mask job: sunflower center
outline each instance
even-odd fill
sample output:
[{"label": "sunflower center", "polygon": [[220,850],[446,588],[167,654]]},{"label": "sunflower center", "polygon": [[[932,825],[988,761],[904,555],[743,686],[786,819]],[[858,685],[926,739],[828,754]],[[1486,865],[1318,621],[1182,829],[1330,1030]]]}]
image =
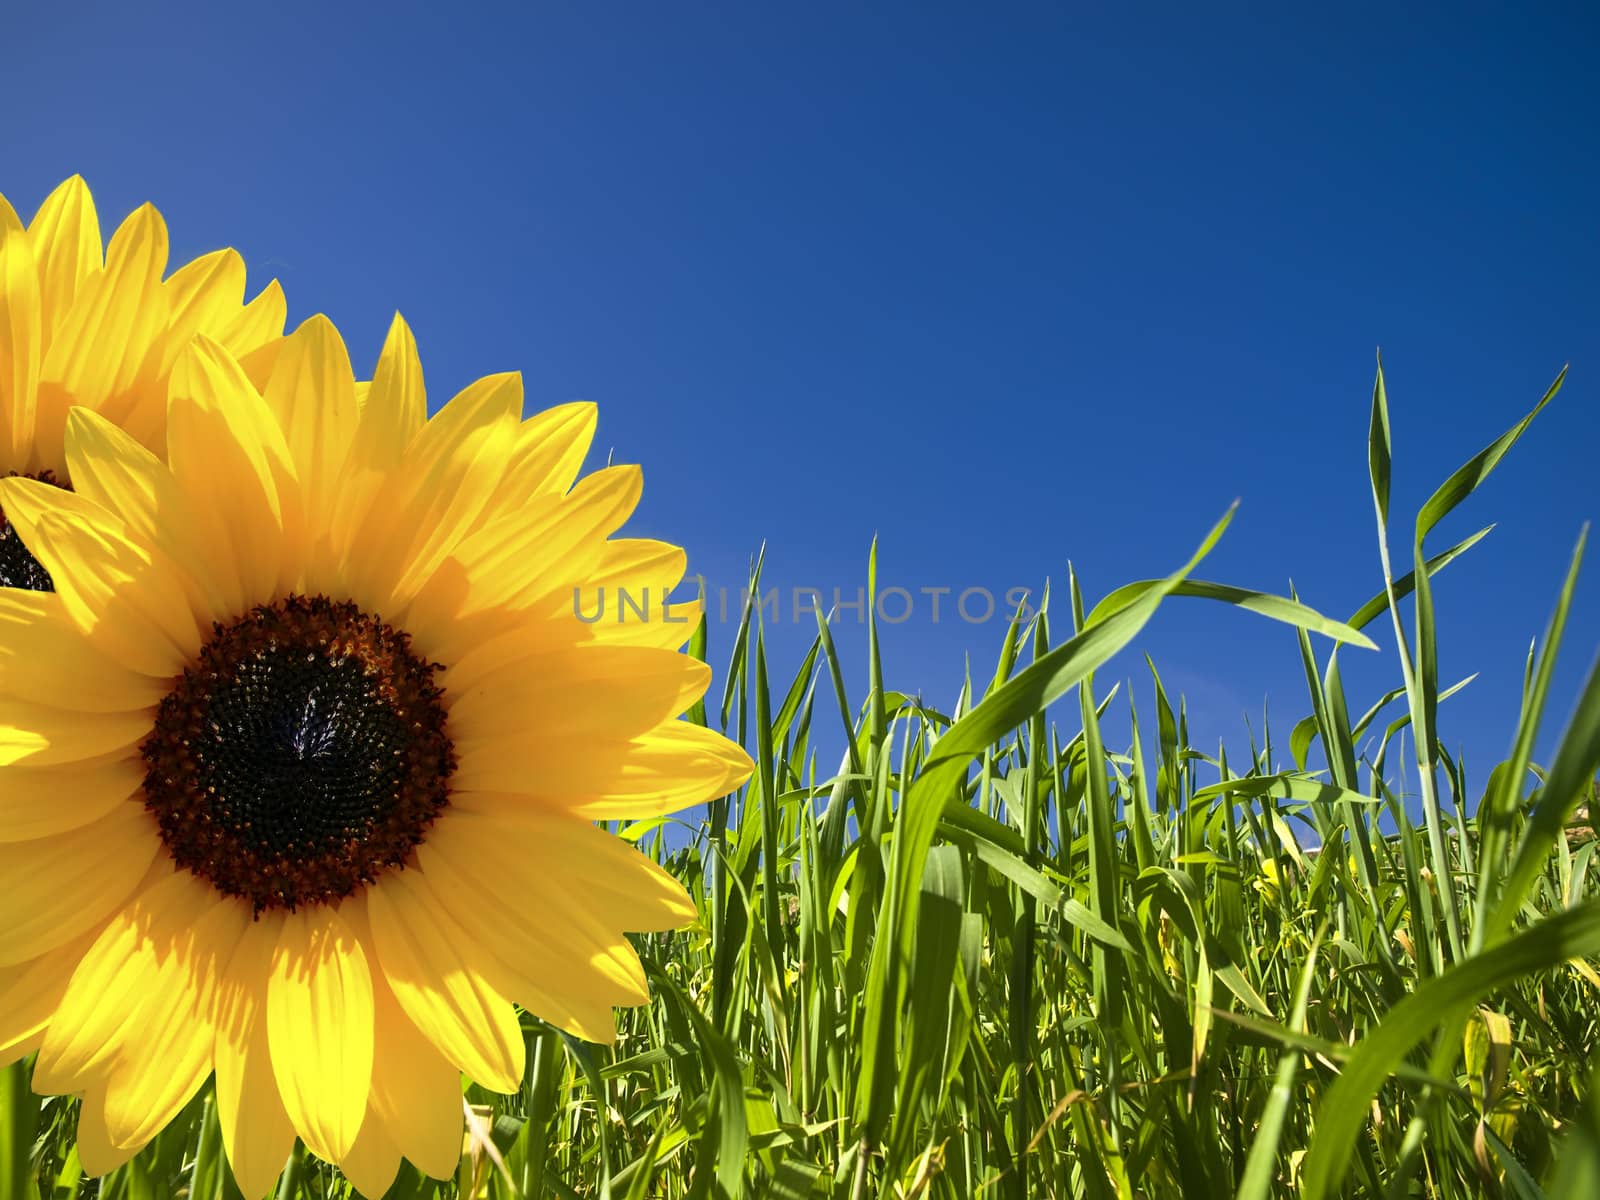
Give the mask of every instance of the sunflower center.
[{"label": "sunflower center", "polygon": [[401,868],[447,801],[455,759],[433,665],[412,654],[408,636],[349,603],[293,595],[277,604],[260,606],[230,625],[220,625],[160,705],[153,731],[140,747],[147,770],[143,794],[174,860],[224,893],[249,900],[257,911],[336,901],[357,891],[391,868]]},{"label": "sunflower center", "polygon": [[[49,572],[35,557],[23,542],[16,529],[0,509],[0,586],[44,592],[54,592],[54,582]],[[47,470],[27,477],[60,487],[65,487],[52,472]],[[19,472],[9,472],[8,476],[16,476]]]}]

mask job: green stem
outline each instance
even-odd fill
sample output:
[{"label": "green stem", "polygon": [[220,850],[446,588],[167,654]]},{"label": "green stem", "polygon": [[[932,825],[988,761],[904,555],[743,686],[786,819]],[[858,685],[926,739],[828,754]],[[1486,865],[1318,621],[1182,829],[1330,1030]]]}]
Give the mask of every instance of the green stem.
[{"label": "green stem", "polygon": [[297,1138],[289,1160],[281,1177],[276,1195],[276,1200],[297,1200],[303,1193],[303,1182],[306,1172],[305,1151],[301,1142]]},{"label": "green stem", "polygon": [[36,1200],[38,1192],[32,1164],[32,1153],[37,1129],[38,1103],[29,1086],[30,1066],[27,1061],[20,1061],[0,1070],[0,1194],[8,1200]]}]

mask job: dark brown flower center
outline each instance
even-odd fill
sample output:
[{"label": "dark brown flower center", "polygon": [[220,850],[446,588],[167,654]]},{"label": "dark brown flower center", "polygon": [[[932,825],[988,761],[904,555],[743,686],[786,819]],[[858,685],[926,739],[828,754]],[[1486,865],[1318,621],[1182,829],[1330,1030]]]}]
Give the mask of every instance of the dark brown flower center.
[{"label": "dark brown flower center", "polygon": [[[45,592],[54,592],[54,582],[49,572],[34,556],[23,542],[16,529],[0,509],[0,586]],[[59,487],[66,487],[49,470],[28,476]],[[14,471],[8,473],[8,477],[20,474]]]},{"label": "dark brown flower center", "polygon": [[295,596],[257,608],[230,625],[215,625],[213,635],[159,707],[154,730],[140,747],[147,769],[143,793],[173,860],[229,895],[250,900],[257,911],[334,901],[354,893],[389,869],[402,866],[447,801],[455,760],[433,665],[412,654],[408,636],[347,602]]}]

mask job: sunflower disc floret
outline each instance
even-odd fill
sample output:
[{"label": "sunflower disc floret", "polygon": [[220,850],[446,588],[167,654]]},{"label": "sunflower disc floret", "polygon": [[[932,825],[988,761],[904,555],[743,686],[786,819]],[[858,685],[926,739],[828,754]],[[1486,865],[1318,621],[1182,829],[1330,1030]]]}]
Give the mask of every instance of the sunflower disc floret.
[{"label": "sunflower disc floret", "polygon": [[411,655],[408,636],[346,602],[295,595],[220,625],[160,705],[152,733],[139,748],[147,768],[143,799],[174,862],[209,881],[219,892],[251,901],[254,911],[338,900],[374,881],[384,870],[402,865],[447,802],[455,761],[435,676],[440,667]]}]

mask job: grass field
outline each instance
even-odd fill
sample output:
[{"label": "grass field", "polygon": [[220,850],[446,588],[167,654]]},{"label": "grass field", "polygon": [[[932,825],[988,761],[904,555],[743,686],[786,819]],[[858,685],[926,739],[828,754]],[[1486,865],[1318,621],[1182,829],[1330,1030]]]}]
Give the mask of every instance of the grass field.
[{"label": "grass field", "polygon": [[[580,1045],[525,1017],[530,1067],[522,1093],[508,1098],[468,1089],[476,1124],[456,1182],[437,1185],[404,1168],[391,1197],[944,1197],[1600,1197],[1600,872],[1591,822],[1600,754],[1600,670],[1592,670],[1571,717],[1547,695],[1554,658],[1595,648],[1561,643],[1583,545],[1529,663],[1511,756],[1469,787],[1441,737],[1430,575],[1473,545],[1423,545],[1434,525],[1487,478],[1538,409],[1445,482],[1418,516],[1381,535],[1382,553],[1348,568],[1373,581],[1374,599],[1342,623],[1296,603],[1203,581],[1202,562],[1228,517],[1179,571],[1087,603],[1073,585],[1007,634],[991,674],[970,679],[943,713],[884,685],[871,625],[869,691],[850,696],[826,624],[799,669],[769,663],[758,622],[747,612],[717,694],[695,718],[729,730],[759,762],[755,778],[685,834],[658,823],[617,829],[663,860],[699,900],[698,927],[639,939],[656,1000],[620,1014],[615,1047]],[[1230,603],[1299,628],[1308,695],[1273,702],[1309,714],[1288,729],[1256,730],[1238,761],[1190,744],[1180,702],[1155,679],[1149,711],[1093,675],[1168,604]],[[2,1075],[0,1174],[15,1196],[36,1180],[42,1197],[235,1198],[206,1091],[146,1152],[104,1181],[83,1180],[73,1148],[74,1101],[32,1097],[23,1063]],[[1378,640],[1399,672],[1388,695],[1346,698],[1338,666],[1341,645]],[[331,1168],[297,1154],[276,1191],[281,1200],[344,1197],[349,1188]],[[1389,418],[1380,374],[1368,447],[1378,527],[1388,524]],[[1111,708],[1136,731],[1129,746],[1106,746],[1099,726]],[[1530,760],[1537,730],[1561,733],[1549,762]],[[820,745],[849,746],[842,762],[817,762]]]}]

